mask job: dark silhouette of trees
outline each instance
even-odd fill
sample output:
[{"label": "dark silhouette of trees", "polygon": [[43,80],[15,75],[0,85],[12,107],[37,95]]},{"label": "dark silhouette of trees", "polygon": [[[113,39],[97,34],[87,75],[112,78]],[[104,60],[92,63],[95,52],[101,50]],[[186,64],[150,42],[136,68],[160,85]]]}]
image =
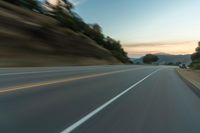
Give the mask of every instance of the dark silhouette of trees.
[{"label": "dark silhouette of trees", "polygon": [[52,13],[56,13],[57,16],[59,13],[64,14],[62,13],[69,14],[70,14],[72,9],[74,8],[74,5],[70,2],[67,0],[57,0],[55,5],[51,3],[47,0],[45,2],[48,7],[51,8],[52,12]]},{"label": "dark silhouette of trees", "polygon": [[102,33],[102,27],[100,25],[96,24],[91,24],[90,26],[94,31],[98,33]]},{"label": "dark silhouette of trees", "polygon": [[31,10],[35,10],[40,12],[41,9],[39,8],[41,8],[39,4],[38,0],[3,0],[5,1],[19,6],[30,9]]},{"label": "dark silhouette of trees", "polygon": [[86,27],[84,31],[84,34],[91,38],[92,39],[98,44],[103,47],[107,49],[118,59],[122,62],[125,63],[132,63],[128,57],[127,54],[121,46],[121,45],[120,41],[117,41],[113,39],[110,37],[106,37],[103,35],[101,26],[97,25],[99,24],[95,24],[93,25],[89,25],[89,27]]},{"label": "dark silhouette of trees", "polygon": [[20,0],[3,0],[5,1],[16,5],[20,5]]},{"label": "dark silhouette of trees", "polygon": [[193,54],[191,56],[192,61],[191,66],[192,67],[196,69],[200,69],[200,43],[199,41],[198,46],[196,49],[196,52]]},{"label": "dark silhouette of trees", "polygon": [[153,62],[157,62],[159,59],[156,55],[150,54],[148,54],[144,56],[143,59],[143,63],[148,64],[152,64]]},{"label": "dark silhouette of trees", "polygon": [[[110,37],[105,37],[105,35],[103,33],[102,27],[98,24],[89,24],[85,23],[81,17],[76,13],[71,10],[74,8],[74,5],[70,2],[67,0],[57,0],[57,4],[55,5],[51,4],[48,0],[46,0],[45,3],[48,8],[51,9],[47,11],[47,14],[45,11],[45,14],[50,16],[54,18],[60,22],[60,26],[64,28],[68,28],[76,32],[81,33],[87,36],[93,40],[99,45],[110,51],[117,59],[124,63],[129,63],[131,62],[128,57],[127,54],[122,47],[120,41],[117,41],[113,39]],[[25,7],[31,10],[36,10],[40,12],[39,8],[40,10],[41,4],[40,6],[37,0],[3,0],[13,4]]]},{"label": "dark silhouette of trees", "polygon": [[38,9],[39,7],[39,5],[37,0],[21,0],[21,4],[25,7],[31,10]]},{"label": "dark silhouette of trees", "polygon": [[68,10],[69,11],[71,11],[72,8],[73,10],[74,6],[71,2],[70,2],[67,0],[58,0],[59,2],[58,6],[60,6]]}]

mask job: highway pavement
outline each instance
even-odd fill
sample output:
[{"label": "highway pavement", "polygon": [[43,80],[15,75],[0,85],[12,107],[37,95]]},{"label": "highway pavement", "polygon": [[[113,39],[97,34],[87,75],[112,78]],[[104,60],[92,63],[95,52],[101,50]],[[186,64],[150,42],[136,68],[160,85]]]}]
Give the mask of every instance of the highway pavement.
[{"label": "highway pavement", "polygon": [[18,68],[4,68],[0,69],[0,133],[200,133],[200,99],[192,90],[177,74],[174,67],[160,66],[145,66],[123,65],[115,66],[65,67]]}]

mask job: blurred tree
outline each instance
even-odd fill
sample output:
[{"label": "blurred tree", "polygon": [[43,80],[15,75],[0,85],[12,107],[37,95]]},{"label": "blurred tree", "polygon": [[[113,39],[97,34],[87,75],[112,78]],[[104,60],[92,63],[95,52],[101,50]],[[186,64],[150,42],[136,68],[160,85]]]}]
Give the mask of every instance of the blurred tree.
[{"label": "blurred tree", "polygon": [[[65,28],[69,28],[76,32],[82,33],[84,34],[93,40],[99,45],[110,51],[117,59],[124,63],[131,63],[130,59],[128,58],[127,54],[122,47],[120,41],[115,40],[110,37],[105,37],[105,36],[102,31],[102,27],[98,24],[89,24],[85,23],[79,15],[72,11],[74,7],[72,3],[68,0],[56,0],[54,4],[49,0],[45,0],[45,6],[41,6],[43,7],[47,7],[44,14],[48,15],[54,18],[60,22],[60,26],[64,27]],[[32,10],[36,10],[40,12],[39,7],[38,0],[4,0],[17,5],[21,5]]]},{"label": "blurred tree", "polygon": [[55,12],[60,12],[58,13],[63,12],[65,12],[70,13],[71,11],[74,7],[72,3],[67,0],[56,0],[56,2],[52,3],[50,2],[52,1],[46,0],[45,2],[47,6],[53,10]]},{"label": "blurred tree", "polygon": [[183,63],[179,62],[176,62],[175,65],[178,66]]},{"label": "blurred tree", "polygon": [[20,0],[3,0],[13,4],[18,5],[20,5]]},{"label": "blurred tree", "polygon": [[197,69],[200,69],[200,41],[198,44],[198,48],[197,46],[196,51],[195,53],[191,55],[192,62],[190,66]]},{"label": "blurred tree", "polygon": [[200,59],[200,43],[199,41],[198,46],[196,49],[196,52],[194,54],[193,53],[191,57],[192,61],[194,61],[198,59]]},{"label": "blurred tree", "polygon": [[13,4],[23,7],[27,8],[31,10],[36,10],[40,11],[40,8],[38,0],[3,0]]},{"label": "blurred tree", "polygon": [[196,52],[195,53],[191,55],[192,62],[193,61],[194,61],[200,58],[200,53]]},{"label": "blurred tree", "polygon": [[198,46],[196,49],[196,52],[199,53],[200,53],[200,43],[199,41]]},{"label": "blurred tree", "polygon": [[173,62],[168,62],[166,63],[165,64],[165,65],[169,65],[173,66],[177,65]]},{"label": "blurred tree", "polygon": [[71,11],[72,8],[73,10],[74,6],[71,2],[70,2],[67,0],[59,0],[60,2],[59,1],[60,5],[61,6],[62,6],[69,11]]},{"label": "blurred tree", "polygon": [[143,59],[143,63],[148,64],[152,64],[153,62],[157,62],[159,59],[156,55],[150,54],[148,54],[144,56]]},{"label": "blurred tree", "polygon": [[38,1],[36,0],[20,0],[21,5],[31,10],[37,9],[35,10],[37,10],[39,6]]},{"label": "blurred tree", "polygon": [[94,31],[98,33],[102,33],[102,29],[100,25],[96,24],[91,24],[90,26]]}]

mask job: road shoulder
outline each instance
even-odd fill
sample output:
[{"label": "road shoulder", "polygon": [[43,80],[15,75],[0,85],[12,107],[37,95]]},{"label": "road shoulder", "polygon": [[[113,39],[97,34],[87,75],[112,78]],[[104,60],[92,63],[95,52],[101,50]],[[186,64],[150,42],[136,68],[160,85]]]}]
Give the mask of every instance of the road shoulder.
[{"label": "road shoulder", "polygon": [[186,69],[188,70],[184,69],[178,69],[176,70],[178,74],[181,78],[194,92],[200,97],[200,70],[196,70]]}]

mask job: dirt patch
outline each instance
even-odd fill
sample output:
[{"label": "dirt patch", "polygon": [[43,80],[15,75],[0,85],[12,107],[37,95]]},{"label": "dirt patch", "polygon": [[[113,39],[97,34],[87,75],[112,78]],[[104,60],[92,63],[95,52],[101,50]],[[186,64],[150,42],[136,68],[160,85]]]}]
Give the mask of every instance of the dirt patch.
[{"label": "dirt patch", "polygon": [[177,69],[177,71],[183,78],[191,83],[196,87],[199,88],[199,92],[200,90],[200,70],[196,70],[188,69],[189,70],[181,69]]}]

